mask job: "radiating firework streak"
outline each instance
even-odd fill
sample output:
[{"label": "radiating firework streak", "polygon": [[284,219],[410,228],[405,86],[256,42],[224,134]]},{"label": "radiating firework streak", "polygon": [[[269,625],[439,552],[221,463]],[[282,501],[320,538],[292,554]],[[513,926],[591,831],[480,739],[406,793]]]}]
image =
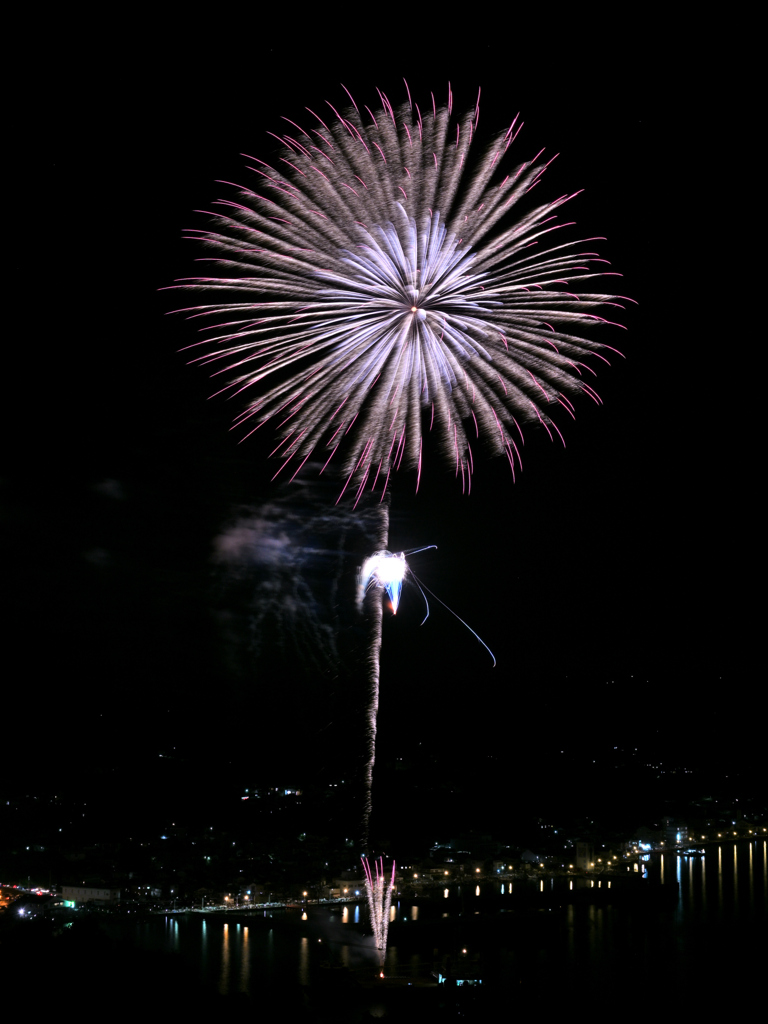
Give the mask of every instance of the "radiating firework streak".
[{"label": "radiating firework streak", "polygon": [[387,881],[384,871],[383,857],[374,862],[375,874],[374,878],[368,858],[364,856],[361,858],[364,869],[366,881],[366,890],[373,933],[376,946],[381,952],[381,958],[383,963],[383,954],[386,949],[392,894],[394,888],[395,872],[395,861],[392,862],[391,878]]},{"label": "radiating firework streak", "polygon": [[512,219],[510,212],[534,188],[549,163],[535,157],[507,169],[505,155],[522,126],[516,116],[507,130],[495,135],[479,160],[471,153],[480,106],[454,119],[450,91],[448,105],[439,108],[433,98],[424,113],[411,99],[396,110],[382,92],[378,111],[356,105],[342,113],[332,106],[324,117],[312,110],[306,128],[291,121],[273,165],[249,156],[256,179],[252,188],[239,186],[237,200],[220,200],[213,228],[190,233],[218,252],[210,259],[223,269],[220,276],[185,278],[174,287],[228,293],[235,301],[196,306],[186,311],[202,322],[204,353],[195,359],[232,378],[220,391],[251,398],[236,423],[252,432],[274,417],[281,440],[273,452],[294,477],[315,450],[343,473],[345,490],[358,499],[367,486],[386,491],[392,469],[406,465],[422,469],[422,426],[438,433],[443,451],[468,492],[475,463],[470,438],[484,437],[484,445],[520,469],[521,425],[530,421],[562,436],[549,413],[557,408],[574,417],[573,399],[582,395],[601,401],[584,376],[595,372],[583,359],[611,347],[570,333],[610,323],[592,310],[622,297],[570,290],[584,281],[610,273],[582,241],[553,243],[556,211],[573,195],[564,195]]},{"label": "radiating firework streak", "polygon": [[[380,655],[382,636],[383,607],[380,590],[372,588],[365,594],[364,607],[369,625],[369,639],[366,656],[368,671],[367,733],[368,745],[367,759],[364,770],[364,782],[365,786],[362,828],[362,841],[364,849],[368,850],[372,798],[373,772],[375,761],[380,674]],[[386,548],[388,542],[389,511],[387,502],[382,502],[377,506],[378,520],[378,535],[376,539],[377,547]]]}]

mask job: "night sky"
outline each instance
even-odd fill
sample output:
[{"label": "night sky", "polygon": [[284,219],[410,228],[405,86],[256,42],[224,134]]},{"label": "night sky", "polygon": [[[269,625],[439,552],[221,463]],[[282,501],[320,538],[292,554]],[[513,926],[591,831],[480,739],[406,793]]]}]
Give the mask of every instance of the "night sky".
[{"label": "night sky", "polygon": [[[229,426],[236,407],[208,396],[216,388],[176,350],[196,340],[193,325],[165,313],[183,303],[161,288],[194,271],[195,246],[181,239],[182,229],[207,223],[199,212],[227,191],[215,180],[246,181],[242,151],[271,159],[281,115],[301,119],[304,104],[345,101],[339,82],[370,104],[377,85],[400,103],[405,75],[415,97],[445,96],[450,79],[458,107],[472,105],[482,85],[480,134],[504,128],[519,109],[525,122],[515,154],[561,153],[538,187],[538,200],[585,188],[566,211],[580,237],[606,236],[598,251],[625,275],[620,290],[639,300],[602,339],[627,353],[599,373],[600,409],[585,400],[565,427],[566,448],[529,429],[522,473],[514,485],[506,461],[478,458],[470,498],[434,453],[415,496],[415,474],[398,473],[393,485],[391,550],[437,544],[413,560],[418,576],[476,630],[497,655],[495,670],[482,646],[435,602],[426,625],[417,591],[406,592],[397,618],[385,617],[379,748],[386,815],[413,801],[416,782],[464,781],[466,797],[453,808],[459,825],[478,791],[484,808],[548,800],[593,759],[607,766],[612,748],[634,749],[705,772],[707,782],[756,769],[755,678],[742,670],[745,565],[740,466],[744,435],[730,428],[717,353],[723,342],[697,265],[708,242],[687,72],[635,40],[612,49],[574,41],[520,46],[521,27],[441,37],[424,46],[395,46],[399,29],[375,43],[329,31],[292,37],[246,25],[157,33],[139,25],[105,28],[103,45],[85,43],[72,23],[62,29],[72,46],[51,49],[43,76],[46,99],[28,117],[16,191],[25,197],[27,251],[17,266],[32,288],[11,344],[20,356],[5,447],[6,669],[3,763],[5,788],[113,792],[139,815],[153,792],[170,807],[181,789],[227,794],[268,781],[304,786],[353,776],[359,765],[363,704],[355,660],[362,648],[349,607],[355,560],[327,519],[335,495],[308,481],[289,490],[271,483],[270,437],[239,445]],[[401,792],[393,767],[399,758],[412,769]],[[182,765],[170,777],[158,755]],[[617,796],[603,773],[603,801]]]}]

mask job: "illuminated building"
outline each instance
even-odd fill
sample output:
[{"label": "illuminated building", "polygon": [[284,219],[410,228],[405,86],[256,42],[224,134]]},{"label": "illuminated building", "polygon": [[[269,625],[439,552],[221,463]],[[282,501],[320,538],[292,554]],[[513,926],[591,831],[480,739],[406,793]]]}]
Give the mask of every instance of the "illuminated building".
[{"label": "illuminated building", "polygon": [[120,899],[121,894],[120,889],[103,887],[92,887],[62,886],[62,896],[63,900],[69,903],[102,902],[115,902]]},{"label": "illuminated building", "polygon": [[576,842],[576,852],[575,861],[577,869],[585,871],[594,866],[595,862],[594,845],[584,842]]}]

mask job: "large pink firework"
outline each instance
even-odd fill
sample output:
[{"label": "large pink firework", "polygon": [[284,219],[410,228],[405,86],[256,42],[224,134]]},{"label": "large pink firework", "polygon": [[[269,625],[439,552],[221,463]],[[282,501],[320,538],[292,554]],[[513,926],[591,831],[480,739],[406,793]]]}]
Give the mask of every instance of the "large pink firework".
[{"label": "large pink firework", "polygon": [[213,225],[190,233],[215,250],[216,276],[185,278],[174,287],[216,292],[228,300],[185,310],[202,321],[201,362],[227,381],[221,391],[247,402],[235,421],[245,438],[272,419],[280,439],[274,451],[282,471],[294,476],[310,457],[343,473],[343,490],[358,499],[367,487],[385,492],[393,469],[416,466],[420,480],[424,431],[433,431],[466,491],[470,489],[476,439],[519,468],[523,425],[532,422],[562,437],[552,413],[574,416],[574,401],[584,395],[597,402],[588,357],[605,360],[606,344],[582,337],[582,332],[610,323],[594,310],[620,304],[618,295],[580,291],[586,281],[611,273],[585,241],[559,241],[557,211],[572,195],[517,212],[548,165],[540,155],[513,166],[507,155],[521,127],[517,117],[475,157],[479,107],[454,119],[450,91],[447,105],[438,107],[433,97],[424,110],[410,100],[396,109],[382,92],[376,110],[354,104],[347,109],[309,110],[306,127],[285,119],[287,130],[271,163],[249,156],[252,187],[237,186],[237,197],[218,201]]}]

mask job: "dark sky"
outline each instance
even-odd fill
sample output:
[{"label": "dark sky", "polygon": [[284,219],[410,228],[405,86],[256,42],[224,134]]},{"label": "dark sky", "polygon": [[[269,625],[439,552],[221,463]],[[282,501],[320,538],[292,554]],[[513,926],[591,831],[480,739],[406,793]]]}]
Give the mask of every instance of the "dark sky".
[{"label": "dark sky", "polygon": [[[334,628],[344,625],[343,657],[356,657],[346,610],[351,571],[316,508],[326,499],[307,486],[288,494],[273,485],[262,442],[238,446],[228,430],[233,406],[206,397],[214,388],[176,350],[195,339],[191,325],[165,314],[176,302],[159,288],[193,271],[194,251],[180,235],[224,189],[215,179],[243,180],[241,151],[270,157],[280,116],[300,117],[305,104],[344,101],[339,82],[370,102],[378,86],[400,101],[404,75],[415,95],[444,95],[450,79],[458,105],[471,105],[482,85],[481,129],[498,130],[520,109],[526,125],[516,144],[518,155],[562,153],[538,188],[544,197],[585,188],[569,212],[583,237],[605,235],[599,250],[625,275],[621,289],[638,300],[610,339],[628,355],[600,374],[601,409],[583,402],[561,448],[532,432],[517,484],[502,460],[478,465],[469,499],[438,460],[429,463],[416,497],[413,478],[403,472],[393,487],[391,548],[438,545],[413,561],[420,578],[479,632],[499,660],[496,669],[469,633],[437,605],[425,627],[415,591],[385,624],[380,742],[383,759],[434,753],[436,772],[488,758],[531,777],[563,747],[580,754],[644,742],[671,759],[747,764],[757,727],[749,711],[753,681],[742,674],[740,528],[739,435],[719,426],[715,354],[720,343],[696,264],[707,241],[689,94],[692,57],[670,69],[666,44],[622,35],[621,46],[592,46],[585,27],[522,46],[524,27],[510,24],[415,38],[403,46],[400,28],[388,27],[379,40],[324,28],[292,35],[251,24],[156,31],[148,25],[111,25],[91,43],[70,23],[42,70],[45,98],[26,118],[19,192],[27,197],[24,267],[33,288],[13,345],[24,353],[14,380],[14,428],[6,434],[7,645],[9,720],[5,778],[48,786],[54,777],[73,787],[112,770],[151,786],[156,755],[182,750],[191,771],[216,772],[238,786],[258,775],[353,771],[362,729],[354,668],[333,663]],[[317,558],[275,570],[264,554],[264,536],[319,550]],[[50,753],[30,751],[27,730],[40,720],[54,734]]]}]

